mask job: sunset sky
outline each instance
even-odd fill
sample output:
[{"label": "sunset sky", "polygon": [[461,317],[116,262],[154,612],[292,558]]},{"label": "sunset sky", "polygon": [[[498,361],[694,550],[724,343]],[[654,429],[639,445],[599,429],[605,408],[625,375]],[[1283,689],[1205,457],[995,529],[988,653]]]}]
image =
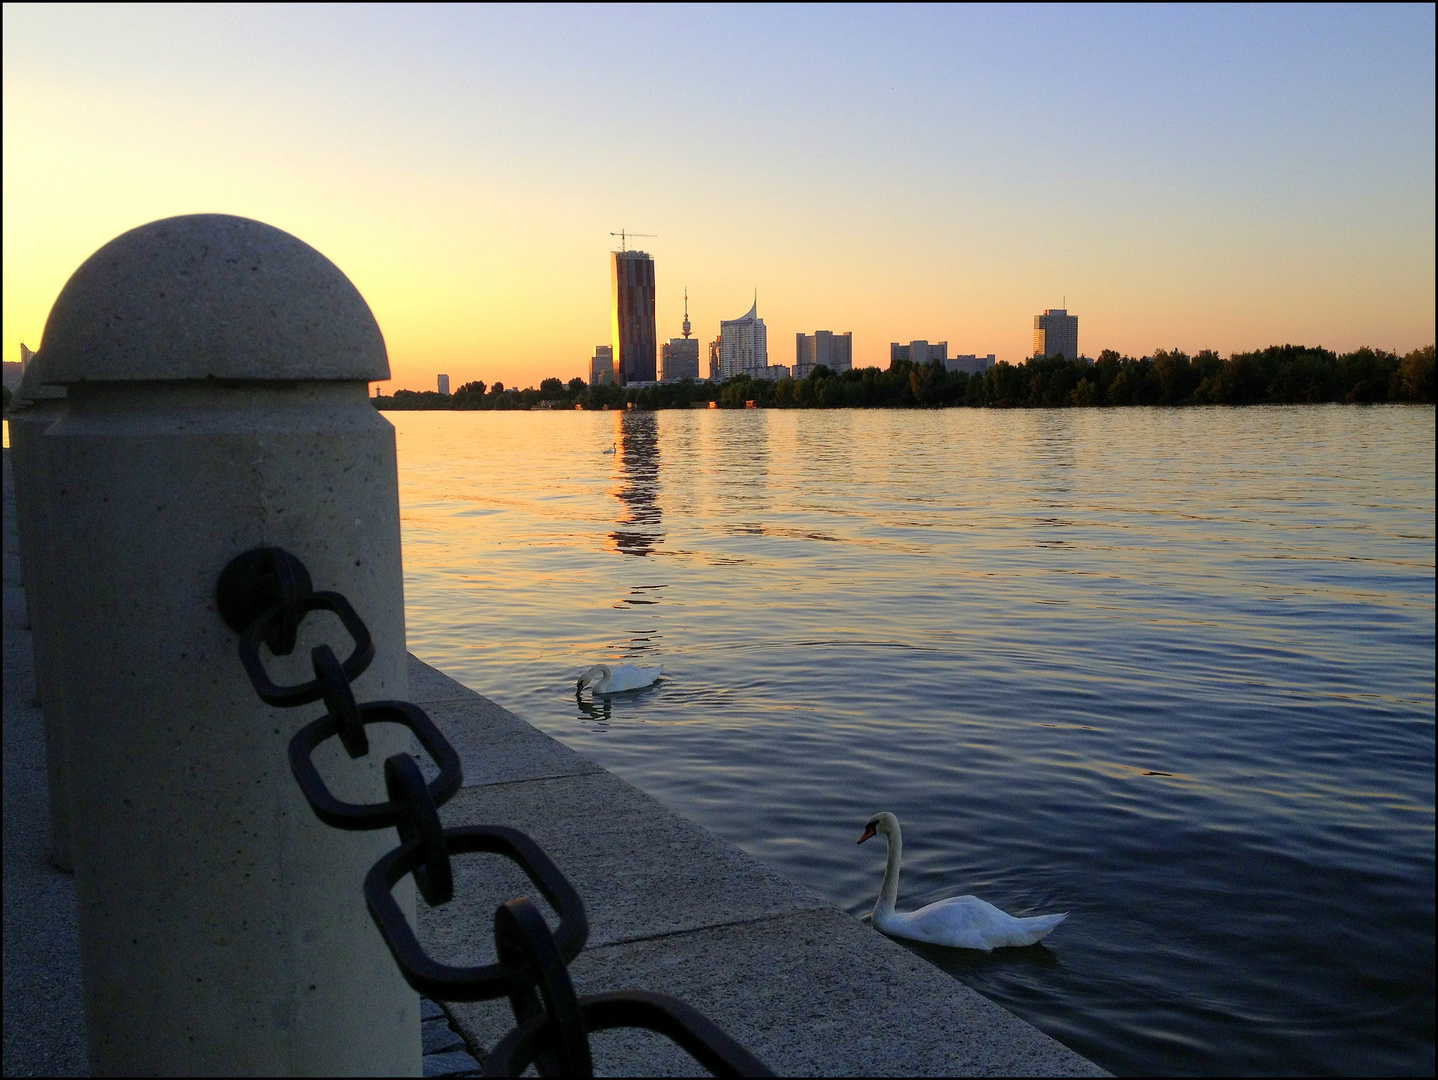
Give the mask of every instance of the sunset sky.
[{"label": "sunset sky", "polygon": [[366,296],[386,337],[396,388],[433,389],[435,373],[521,386],[584,374],[594,345],[608,340],[610,230],[658,234],[638,242],[656,258],[658,337],[678,336],[686,285],[696,335],[706,342],[757,299],[769,331],[770,363],[792,363],[795,331],[852,330],[856,365],[888,365],[888,342],[923,338],[1017,362],[1030,352],[1033,315],[1064,302],[1080,319],[1081,350],[1245,349],[1283,342],[1408,350],[1435,340],[1435,30],[1434,7],[920,8],[54,7],[4,5],[3,358],[37,345],[52,301],[78,263],[117,234],[156,218],[208,210],[254,217],[289,231],[330,257]]}]

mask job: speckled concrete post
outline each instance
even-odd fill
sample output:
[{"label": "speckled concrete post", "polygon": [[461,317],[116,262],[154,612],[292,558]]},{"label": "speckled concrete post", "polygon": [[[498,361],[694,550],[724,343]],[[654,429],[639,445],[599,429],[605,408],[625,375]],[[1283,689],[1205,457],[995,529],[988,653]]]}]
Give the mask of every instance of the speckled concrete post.
[{"label": "speckled concrete post", "polygon": [[[41,347],[46,379],[69,389],[69,411],[45,431],[53,543],[65,569],[54,587],[71,775],[72,836],[90,1062],[96,1074],[419,1074],[419,999],[403,982],[365,910],[360,886],[366,870],[397,841],[393,832],[345,833],[319,823],[303,800],[286,766],[286,742],[324,706],[275,710],[256,697],[214,600],[218,576],[233,556],[258,545],[282,545],[306,563],[316,587],[344,592],[373,632],[377,659],[354,686],[359,701],[407,697],[394,430],[368,402],[367,380],[389,377],[383,336],[363,299],[339,269],[302,241],[262,223],[219,214],[156,221],[110,241],[79,268],[54,302]],[[406,732],[371,729],[369,756],[353,762],[331,741],[320,767],[342,798],[383,800],[382,759],[409,746]],[[293,655],[266,661],[276,682],[308,680],[310,647],[324,641],[346,656],[350,645],[335,618],[309,617]]]},{"label": "speckled concrete post", "polygon": [[66,411],[66,393],[62,388],[43,385],[43,364],[37,355],[28,362],[8,421],[15,486],[17,526],[27,611],[32,631],[37,690],[44,717],[51,832],[50,859],[60,870],[71,871],[69,791],[67,756],[64,742],[63,697],[54,645],[55,620],[50,586],[54,551],[49,529],[47,472],[40,435]]}]

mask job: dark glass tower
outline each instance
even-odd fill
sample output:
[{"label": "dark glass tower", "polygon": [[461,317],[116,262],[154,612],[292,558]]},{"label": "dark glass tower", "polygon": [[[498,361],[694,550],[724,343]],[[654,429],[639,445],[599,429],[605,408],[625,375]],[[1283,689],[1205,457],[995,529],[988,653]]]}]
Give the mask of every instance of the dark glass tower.
[{"label": "dark glass tower", "polygon": [[655,285],[653,260],[644,252],[636,251],[611,252],[613,306],[612,311],[612,339],[616,376],[621,385],[656,380],[656,358]]}]

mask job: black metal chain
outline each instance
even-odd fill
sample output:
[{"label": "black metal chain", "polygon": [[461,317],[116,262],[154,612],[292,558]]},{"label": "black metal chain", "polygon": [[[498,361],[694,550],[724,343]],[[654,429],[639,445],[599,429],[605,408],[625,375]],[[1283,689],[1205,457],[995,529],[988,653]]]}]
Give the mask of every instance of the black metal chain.
[{"label": "black metal chain", "polygon": [[[437,812],[463,785],[460,756],[420,707],[400,700],[357,703],[351,685],[376,656],[369,630],[346,598],[336,592],[316,592],[303,562],[281,548],[257,548],[234,558],[222,574],[216,590],[220,615],[240,636],[240,661],[261,700],[278,707],[295,707],[323,700],[327,713],[299,730],[288,746],[292,774],[319,820],[344,830],[397,829],[400,844],[371,867],[363,886],[367,908],[406,981],[417,991],[436,1000],[471,1001],[508,997],[517,1023],[485,1060],[485,1076],[517,1076],[533,1064],[542,1075],[594,1075],[588,1033],[618,1027],[644,1028],[666,1035],[717,1076],[773,1076],[772,1070],[706,1017],[677,999],[638,990],[577,998],[566,967],[585,945],[589,928],[581,897],[537,843],[522,831],[496,825],[444,828]],[[437,962],[422,949],[392,890],[408,874],[430,906],[447,904],[454,892],[451,856],[477,852],[499,854],[519,866],[559,916],[559,929],[552,932],[532,901],[520,896],[497,907],[493,921],[498,963],[463,968]],[[342,801],[330,793],[312,759],[317,746],[336,736],[352,759],[370,752],[366,725],[397,722],[412,732],[439,771],[429,783],[410,754],[395,754],[383,762],[388,802],[363,804]],[[318,610],[337,615],[355,644],[343,664],[327,644],[310,651],[315,680],[292,687],[271,682],[258,650],[262,641],[275,656],[293,653],[304,616]]]}]

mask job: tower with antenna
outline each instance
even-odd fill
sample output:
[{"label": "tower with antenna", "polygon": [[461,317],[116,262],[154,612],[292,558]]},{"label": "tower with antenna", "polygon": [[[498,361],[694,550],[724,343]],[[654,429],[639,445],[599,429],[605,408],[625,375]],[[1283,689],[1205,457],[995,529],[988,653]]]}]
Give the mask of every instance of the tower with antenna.
[{"label": "tower with antenna", "polygon": [[699,341],[690,336],[692,330],[687,307],[687,287],[684,292],[684,320],[682,324],[682,337],[673,338],[661,346],[661,381],[671,381],[699,378]]}]

